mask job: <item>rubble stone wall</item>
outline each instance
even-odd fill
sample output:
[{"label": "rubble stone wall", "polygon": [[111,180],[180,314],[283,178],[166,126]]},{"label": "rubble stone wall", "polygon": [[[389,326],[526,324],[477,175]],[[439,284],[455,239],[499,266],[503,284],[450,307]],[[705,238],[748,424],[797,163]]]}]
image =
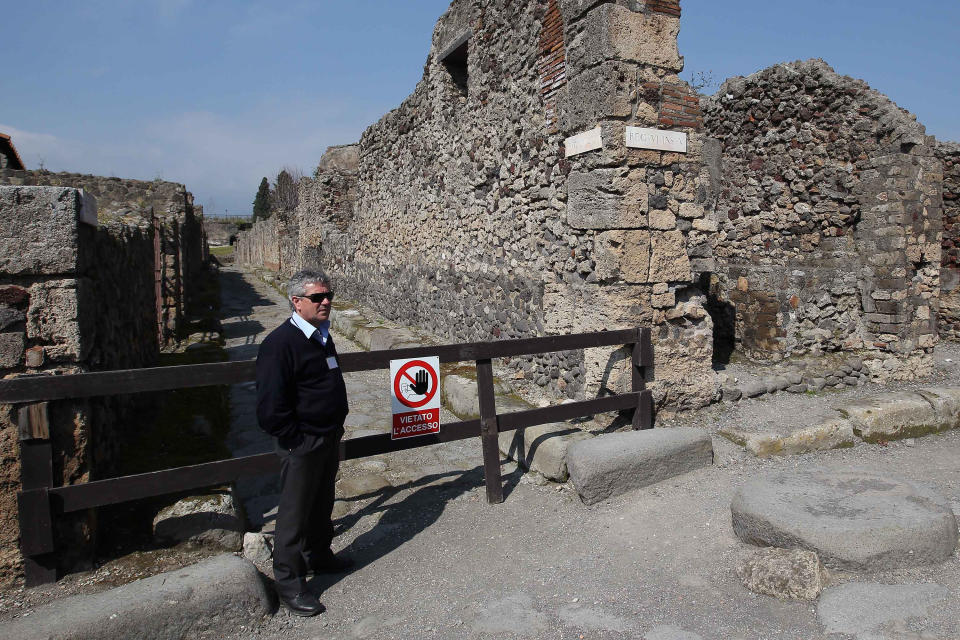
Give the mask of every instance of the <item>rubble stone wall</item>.
[{"label": "rubble stone wall", "polygon": [[[80,223],[81,198],[77,188],[0,185],[0,376],[46,373],[51,374],[155,366],[159,351],[154,292],[154,228],[148,219],[108,220],[96,226]],[[50,402],[49,412],[55,484],[72,484],[109,476],[114,469],[123,432],[133,421],[134,399],[126,397]],[[21,577],[16,498],[20,485],[19,446],[16,414],[9,404],[0,408],[0,583],[9,584]],[[68,569],[89,559],[94,535],[94,520],[86,513],[57,520],[57,536],[62,568]]]},{"label": "rubble stone wall", "polygon": [[941,259],[939,332],[941,337],[952,340],[960,340],[960,143],[937,143],[936,154],[943,164],[943,234]]},{"label": "rubble stone wall", "polygon": [[[697,280],[713,268],[709,235],[716,229],[703,211],[708,175],[701,163],[700,111],[696,96],[676,75],[683,67],[676,45],[680,7],[674,2],[544,0],[528,2],[456,0],[438,22],[422,80],[402,104],[364,132],[358,145],[356,177],[343,169],[317,173],[296,224],[301,254],[329,270],[346,296],[373,307],[389,318],[459,340],[480,340],[655,325],[657,363],[656,402],[684,407],[701,406],[715,397],[716,383],[710,367],[712,324]],[[526,376],[571,395],[600,393],[604,387],[622,389],[625,351],[594,351],[545,355],[516,363]],[[626,125],[668,128],[689,134],[686,154],[627,148]],[[248,237],[251,263],[265,265],[274,246],[294,241],[265,223]],[[565,137],[600,128],[603,148],[566,158]]]},{"label": "rubble stone wall", "polygon": [[711,285],[714,297],[711,306],[721,340],[734,338],[747,356],[775,360],[799,353],[858,349],[875,352],[874,365],[890,360],[880,372],[894,377],[921,375],[930,358],[923,357],[936,343],[941,232],[940,162],[934,155],[934,143],[914,117],[859,80],[838,75],[820,59],[776,65],[750,76],[728,79],[714,96],[701,100],[707,130],[721,145],[711,163],[717,176],[711,196],[718,229],[712,240],[717,266]]},{"label": "rubble stone wall", "polygon": [[61,186],[82,189],[96,198],[100,223],[116,221],[134,225],[156,218],[159,229],[162,275],[161,288],[162,307],[159,314],[165,343],[175,341],[194,292],[192,287],[199,282],[199,275],[207,256],[207,250],[201,208],[193,204],[193,197],[182,184],[160,181],[143,181],[70,173],[53,173],[46,171],[24,171],[2,170],[0,174],[0,184]]}]

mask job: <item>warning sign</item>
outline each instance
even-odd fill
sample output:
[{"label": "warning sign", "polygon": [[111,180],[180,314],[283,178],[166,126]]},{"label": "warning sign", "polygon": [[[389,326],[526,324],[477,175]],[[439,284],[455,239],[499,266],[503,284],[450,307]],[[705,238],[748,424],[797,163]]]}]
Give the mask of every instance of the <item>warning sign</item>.
[{"label": "warning sign", "polygon": [[440,402],[439,389],[439,357],[432,357],[396,360],[390,360],[390,371],[393,421],[391,435],[392,440],[434,433],[439,433],[440,424],[439,419]]}]

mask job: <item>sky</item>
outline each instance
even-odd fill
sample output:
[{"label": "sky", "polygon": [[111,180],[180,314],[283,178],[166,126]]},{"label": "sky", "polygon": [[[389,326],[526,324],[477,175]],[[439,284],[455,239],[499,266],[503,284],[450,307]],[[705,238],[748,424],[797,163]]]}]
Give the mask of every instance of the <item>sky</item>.
[{"label": "sky", "polygon": [[[327,146],[357,141],[364,129],[409,96],[422,74],[435,22],[448,6],[449,0],[288,0],[283,3],[233,0],[0,0],[0,14],[6,27],[0,42],[0,132],[10,134],[27,167],[150,180],[158,178],[184,183],[209,215],[248,215],[261,177],[273,178],[285,165],[310,175]],[[821,57],[839,73],[861,78],[908,110],[940,140],[960,140],[960,80],[954,70],[960,55],[960,0],[807,0],[803,2],[723,0],[683,0],[679,49],[685,60],[685,80],[700,71],[716,80],[709,93],[726,77],[750,74],[778,62]]]}]

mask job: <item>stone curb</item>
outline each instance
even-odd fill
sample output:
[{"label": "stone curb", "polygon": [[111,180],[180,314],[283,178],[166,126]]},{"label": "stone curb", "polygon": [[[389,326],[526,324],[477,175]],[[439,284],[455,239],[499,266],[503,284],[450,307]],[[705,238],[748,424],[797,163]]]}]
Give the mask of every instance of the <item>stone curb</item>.
[{"label": "stone curb", "polygon": [[960,387],[930,387],[914,391],[901,391],[859,399],[835,408],[839,417],[785,435],[770,433],[752,433],[731,429],[721,429],[718,433],[759,457],[802,454],[820,450],[851,447],[861,442],[878,443],[926,435],[960,427]]},{"label": "stone curb", "polygon": [[230,554],[224,554],[178,570],[160,574],[96,594],[67,597],[33,610],[31,614],[5,623],[2,637],[21,640],[125,640],[131,638],[150,638],[158,640],[174,640],[185,637],[199,637],[251,623],[269,613],[274,605],[256,568],[251,562]]},{"label": "stone curb", "polygon": [[[594,436],[565,422],[547,424],[499,434],[498,443],[500,452],[506,457],[554,482],[565,482],[568,477],[566,457],[569,444]],[[394,327],[386,323],[369,321],[357,308],[335,309],[331,317],[331,326],[337,332],[351,339],[367,350],[395,349],[435,343],[432,338],[401,327]],[[457,373],[444,373],[442,377],[441,402],[458,417],[465,420],[479,418],[479,405],[475,380]],[[509,382],[494,378],[497,411],[509,412],[527,410],[535,407],[513,395]]]}]

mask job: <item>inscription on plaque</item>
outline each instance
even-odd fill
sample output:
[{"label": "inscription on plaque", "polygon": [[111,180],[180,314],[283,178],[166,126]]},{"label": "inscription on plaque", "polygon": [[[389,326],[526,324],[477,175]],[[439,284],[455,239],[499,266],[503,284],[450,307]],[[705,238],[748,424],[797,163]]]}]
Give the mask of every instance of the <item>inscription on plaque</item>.
[{"label": "inscription on plaque", "polygon": [[687,134],[680,132],[670,131],[648,128],[626,126],[626,147],[687,153]]},{"label": "inscription on plaque", "polygon": [[601,128],[598,127],[582,133],[566,138],[564,142],[565,150],[565,157],[569,157],[589,151],[602,148]]}]

